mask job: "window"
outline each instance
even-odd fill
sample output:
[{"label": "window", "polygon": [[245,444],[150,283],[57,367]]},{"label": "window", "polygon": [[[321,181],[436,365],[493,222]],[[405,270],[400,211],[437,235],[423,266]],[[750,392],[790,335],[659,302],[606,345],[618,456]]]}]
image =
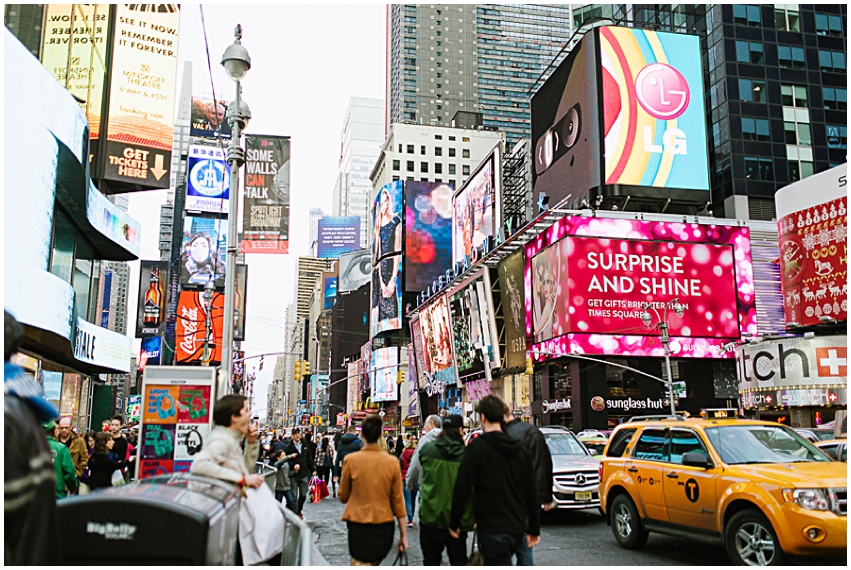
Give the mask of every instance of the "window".
[{"label": "window", "polygon": [[408,154],[413,154],[414,152],[414,145],[410,144],[412,145],[407,145],[407,149],[406,149]]},{"label": "window", "polygon": [[743,5],[734,5],[733,9],[734,11],[734,22],[739,25],[761,26],[760,12],[760,8],[757,6]]},{"label": "window", "polygon": [[834,110],[847,110],[847,89],[845,88],[823,87],[824,108]]},{"label": "window", "polygon": [[438,37],[442,36],[442,32],[439,30],[436,31],[436,36]]},{"label": "window", "polygon": [[421,155],[425,155],[426,153],[426,147],[425,145],[421,145]]},{"label": "window", "polygon": [[442,57],[442,52],[436,52],[436,56],[438,57]]},{"label": "window", "polygon": [[762,64],[764,59],[763,56],[763,47],[761,42],[736,41],[736,57],[737,61],[747,63]]},{"label": "window", "polygon": [[819,58],[819,62],[820,68],[824,71],[832,71],[836,72],[841,71],[845,71],[846,67],[846,60],[844,52],[822,50],[818,50]]},{"label": "window", "polygon": [[788,173],[790,182],[795,182],[812,175],[814,172],[812,161],[804,160],[790,160],[788,162]]},{"label": "window", "polygon": [[395,174],[392,178],[393,181],[397,181],[400,180],[400,177],[396,175]]},{"label": "window", "polygon": [[462,137],[462,142],[470,143],[470,138],[468,137]]},{"label": "window", "polygon": [[435,171],[434,169],[435,174],[442,174],[442,163],[435,163]]},{"label": "window", "polygon": [[436,67],[438,68],[442,68],[442,63],[440,62],[436,62]]},{"label": "window", "polygon": [[613,435],[611,443],[608,448],[606,454],[607,457],[622,457],[637,429],[633,428],[631,429],[624,429],[620,430],[615,434]]},{"label": "window", "polygon": [[798,46],[778,45],[778,62],[780,67],[795,69],[805,69],[805,62],[804,49]]},{"label": "window", "polygon": [[790,145],[811,146],[812,142],[810,126],[809,114],[806,109],[793,109],[783,107],[784,122],[785,142]]},{"label": "window", "polygon": [[671,431],[670,460],[672,463],[681,464],[683,454],[691,452],[701,452],[708,460],[708,454],[699,436],[691,430],[674,429]]},{"label": "window", "polygon": [[420,169],[421,173],[428,173],[429,169],[428,168],[428,162],[421,162]]},{"label": "window", "polygon": [[456,155],[456,149],[454,148],[449,148],[448,151],[449,152],[448,156],[451,157],[455,157]]},{"label": "window", "polygon": [[450,141],[454,141],[456,140],[455,136],[449,136],[448,139]]},{"label": "window", "polygon": [[429,181],[428,178],[421,178],[420,181],[423,182],[427,182]]},{"label": "window", "polygon": [[746,140],[761,141],[771,141],[770,130],[770,124],[767,119],[763,119],[747,117],[741,117],[743,137]]},{"label": "window", "polygon": [[443,182],[441,178],[437,178],[436,177],[435,182],[439,184]]},{"label": "window", "polygon": [[764,80],[741,78],[739,80],[739,96],[741,100],[758,103],[762,103],[766,102],[766,84]]},{"label": "window", "polygon": [[[435,140],[442,140],[442,135],[436,134],[434,136]],[[439,88],[439,85],[438,86]]]},{"label": "window", "polygon": [[469,159],[470,157],[470,150],[468,149],[462,149],[462,157],[465,158]]},{"label": "window", "polygon": [[469,165],[462,165],[462,174],[465,175],[465,176],[470,174],[470,169]]},{"label": "window", "polygon": [[435,156],[442,156],[442,147],[435,147],[434,152]]},{"label": "window", "polygon": [[775,5],[775,26],[777,30],[796,32],[800,32],[800,18],[797,4],[789,4],[785,5]]},{"label": "window", "polygon": [[456,165],[454,164],[450,164],[448,165],[449,169],[448,172],[451,176],[452,175],[456,174]]},{"label": "window", "polygon": [[635,446],[633,453],[633,458],[658,461],[668,461],[668,456],[666,446],[666,429],[645,429],[641,434]]},{"label": "window", "polygon": [[805,86],[781,85],[781,100],[783,105],[787,106],[803,108],[808,108],[808,103],[807,90]]},{"label": "window", "polygon": [[442,76],[442,73],[438,72],[437,74],[436,72],[436,77],[439,78],[443,77]]},{"label": "window", "polygon": [[401,153],[402,153],[402,144],[399,144],[398,147],[398,152]]},{"label": "window", "polygon": [[833,148],[847,148],[847,125],[826,125],[826,135],[828,147]]},{"label": "window", "polygon": [[392,167],[393,171],[399,171],[400,169],[400,161],[398,160],[393,160]]},{"label": "window", "polygon": [[413,172],[414,170],[414,161],[407,161],[406,164],[406,171],[409,172]]},{"label": "window", "polygon": [[839,37],[843,37],[842,20],[839,15],[832,15],[815,13],[816,32],[818,35],[822,35]]},{"label": "window", "polygon": [[773,168],[773,163],[769,158],[744,157],[745,165],[745,177],[751,180],[770,181],[774,181]]}]

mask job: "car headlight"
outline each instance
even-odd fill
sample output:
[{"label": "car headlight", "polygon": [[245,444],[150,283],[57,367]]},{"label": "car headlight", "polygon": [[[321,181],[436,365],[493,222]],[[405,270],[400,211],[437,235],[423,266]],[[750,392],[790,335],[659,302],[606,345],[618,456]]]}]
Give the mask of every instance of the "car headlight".
[{"label": "car headlight", "polygon": [[830,503],[828,493],[826,489],[783,489],[782,493],[783,497],[786,502],[793,502],[802,508],[809,510],[826,511],[830,510]]}]

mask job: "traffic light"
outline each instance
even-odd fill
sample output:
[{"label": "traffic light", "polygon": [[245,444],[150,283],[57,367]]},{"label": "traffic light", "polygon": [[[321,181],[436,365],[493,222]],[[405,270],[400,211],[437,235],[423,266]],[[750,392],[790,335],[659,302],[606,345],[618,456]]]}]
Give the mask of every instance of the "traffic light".
[{"label": "traffic light", "polygon": [[397,380],[397,384],[403,384],[405,381],[406,375],[406,371],[401,366],[398,370]]},{"label": "traffic light", "polygon": [[533,360],[531,357],[527,357],[526,361],[526,365],[525,374],[530,376],[534,375],[534,371]]},{"label": "traffic light", "polygon": [[309,377],[311,372],[310,369],[310,363],[307,361],[302,361],[302,375],[306,377]]},{"label": "traffic light", "polygon": [[294,365],[294,378],[296,381],[300,381],[302,376],[302,361],[298,360],[297,360]]},{"label": "traffic light", "polygon": [[259,366],[259,370],[263,371],[264,357],[265,356],[261,356],[260,359]]}]

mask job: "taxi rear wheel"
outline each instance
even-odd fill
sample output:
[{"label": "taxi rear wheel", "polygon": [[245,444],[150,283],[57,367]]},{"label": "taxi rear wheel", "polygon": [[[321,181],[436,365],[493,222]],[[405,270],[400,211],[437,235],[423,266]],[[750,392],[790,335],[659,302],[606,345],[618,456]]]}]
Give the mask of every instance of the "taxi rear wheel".
[{"label": "taxi rear wheel", "polygon": [[622,494],[617,496],[612,503],[611,511],[612,525],[611,525],[614,536],[620,546],[626,549],[637,549],[642,547],[646,544],[648,537],[648,532],[642,528],[640,518],[634,503],[627,495]]},{"label": "taxi rear wheel", "polygon": [[754,509],[747,509],[736,514],[731,518],[725,529],[725,546],[729,557],[735,565],[764,566],[781,565],[785,563],[785,556],[781,548],[776,534],[769,520],[760,512]]}]

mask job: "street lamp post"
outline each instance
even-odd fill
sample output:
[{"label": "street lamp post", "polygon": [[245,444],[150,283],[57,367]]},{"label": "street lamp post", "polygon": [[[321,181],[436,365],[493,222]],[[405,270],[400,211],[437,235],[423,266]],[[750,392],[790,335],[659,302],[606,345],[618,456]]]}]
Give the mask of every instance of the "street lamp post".
[{"label": "street lamp post", "polygon": [[221,62],[230,77],[236,84],[236,99],[228,108],[228,118],[232,133],[228,154],[231,184],[229,201],[225,285],[225,303],[223,325],[223,369],[219,384],[219,394],[223,395],[230,392],[233,372],[234,300],[236,271],[237,239],[237,223],[239,192],[239,169],[245,161],[245,151],[239,146],[242,132],[251,116],[247,106],[241,102],[241,81],[251,66],[249,54],[241,44],[242,32],[241,25],[236,25],[234,42],[226,49]]},{"label": "street lamp post", "polygon": [[[670,358],[668,314],[670,309],[679,317],[683,316],[685,309],[679,302],[677,297],[664,304],[664,310],[661,314],[654,305],[647,303],[642,304],[643,311],[641,318],[645,325],[655,328],[659,328],[662,342],[665,352],[665,358],[668,390],[672,416],[675,415],[675,410],[673,382]],[[652,309],[656,317],[655,325],[653,325],[653,316],[647,310]]]},{"label": "street lamp post", "polygon": [[205,336],[204,349],[203,366],[209,366],[211,359],[211,351],[210,346],[213,334],[212,327],[212,300],[215,287],[212,277],[206,282],[203,294],[203,298],[205,305]]}]

